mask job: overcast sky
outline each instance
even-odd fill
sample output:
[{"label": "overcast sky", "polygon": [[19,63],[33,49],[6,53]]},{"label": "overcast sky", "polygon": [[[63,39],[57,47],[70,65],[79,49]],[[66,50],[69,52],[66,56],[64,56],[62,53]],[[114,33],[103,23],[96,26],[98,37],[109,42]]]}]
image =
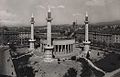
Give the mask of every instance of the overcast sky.
[{"label": "overcast sky", "polygon": [[112,21],[116,20],[120,20],[120,0],[0,0],[0,23],[13,24],[29,24],[31,14],[33,13],[35,17],[36,25],[44,25],[46,24],[46,20],[47,8],[48,6],[52,8],[51,11],[52,11],[53,23],[54,24],[70,24],[73,22],[71,21],[77,20],[79,24],[82,23],[83,23],[86,10],[87,12],[88,10],[89,17],[89,21],[92,23],[97,22]]}]

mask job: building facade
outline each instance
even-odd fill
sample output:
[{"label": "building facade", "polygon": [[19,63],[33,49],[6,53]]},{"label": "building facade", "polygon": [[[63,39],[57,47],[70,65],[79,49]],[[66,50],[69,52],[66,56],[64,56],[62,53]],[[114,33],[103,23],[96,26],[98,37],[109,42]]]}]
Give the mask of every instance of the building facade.
[{"label": "building facade", "polygon": [[[56,39],[52,41],[52,45],[54,46],[53,53],[54,55],[58,55],[67,54],[73,52],[74,52],[75,40],[76,39]],[[41,51],[44,52],[44,47],[46,46],[47,42],[45,39],[41,39],[40,42]]]},{"label": "building facade", "polygon": [[30,33],[31,32],[19,32],[19,45],[29,45]]},{"label": "building facade", "polygon": [[0,32],[0,40],[1,38],[0,44],[3,45],[7,45],[9,43],[13,43],[17,44],[19,37],[18,39],[19,33],[16,31],[2,31],[4,32]]},{"label": "building facade", "polygon": [[[120,35],[119,34],[115,34],[101,33],[93,32],[89,32],[89,39],[93,45],[93,43],[96,43],[103,44],[103,43],[107,45],[111,44],[120,43]],[[85,35],[84,34],[83,32],[80,32],[75,35],[80,37],[79,38],[80,40],[84,40]]]}]

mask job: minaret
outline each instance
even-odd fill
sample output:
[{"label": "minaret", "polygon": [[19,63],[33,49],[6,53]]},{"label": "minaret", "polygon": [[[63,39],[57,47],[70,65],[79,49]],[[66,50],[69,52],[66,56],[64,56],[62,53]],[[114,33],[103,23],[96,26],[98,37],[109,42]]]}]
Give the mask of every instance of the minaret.
[{"label": "minaret", "polygon": [[52,42],[51,39],[51,21],[53,20],[51,16],[51,11],[49,7],[48,11],[48,15],[46,19],[47,21],[47,46],[46,44],[45,48],[44,61],[47,62],[52,62],[53,61],[52,57],[53,55],[52,52],[53,54],[52,50],[53,52],[53,47],[51,43]]},{"label": "minaret", "polygon": [[30,23],[31,21],[31,39],[29,40],[30,42],[30,50],[34,50],[34,41],[35,43],[34,36],[34,23],[35,23],[33,14],[32,13],[31,19]]},{"label": "minaret", "polygon": [[88,38],[89,37],[88,34],[89,30],[88,32],[88,22],[89,24],[88,19],[88,15],[86,11],[85,22],[84,20],[85,24],[85,39],[83,43],[84,45],[84,51],[83,52],[85,56],[86,56],[89,50],[89,46],[90,42]]},{"label": "minaret", "polygon": [[51,15],[51,11],[49,7],[48,11],[47,24],[47,45],[50,46],[51,46],[51,22],[52,20]]}]

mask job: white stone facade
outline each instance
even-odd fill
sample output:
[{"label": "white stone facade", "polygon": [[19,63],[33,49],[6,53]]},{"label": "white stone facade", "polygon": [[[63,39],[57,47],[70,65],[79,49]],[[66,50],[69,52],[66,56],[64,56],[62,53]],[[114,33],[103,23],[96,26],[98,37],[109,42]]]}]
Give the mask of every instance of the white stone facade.
[{"label": "white stone facade", "polygon": [[[66,54],[73,52],[74,52],[74,49],[75,39],[60,39],[62,40],[58,39],[60,40],[55,39],[57,40],[53,40],[53,45],[54,49],[53,50],[53,54],[57,55]],[[41,39],[40,41],[41,45],[40,43],[41,49],[41,51],[44,52],[44,48],[47,44],[47,40],[45,40]]]}]

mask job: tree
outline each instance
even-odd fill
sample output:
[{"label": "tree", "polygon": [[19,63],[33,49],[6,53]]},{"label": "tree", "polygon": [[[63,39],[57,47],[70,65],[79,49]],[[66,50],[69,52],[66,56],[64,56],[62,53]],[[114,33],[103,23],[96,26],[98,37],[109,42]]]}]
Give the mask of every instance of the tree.
[{"label": "tree", "polygon": [[76,69],[72,68],[70,68],[67,70],[67,74],[66,72],[65,75],[62,77],[77,77],[77,73]]},{"label": "tree", "polygon": [[90,55],[88,50],[86,57],[88,59],[90,59]]},{"label": "tree", "polygon": [[16,50],[16,48],[13,42],[10,44],[9,43],[9,48],[13,51],[15,52]]},{"label": "tree", "polygon": [[72,60],[76,60],[76,56],[72,56],[71,59]]}]

